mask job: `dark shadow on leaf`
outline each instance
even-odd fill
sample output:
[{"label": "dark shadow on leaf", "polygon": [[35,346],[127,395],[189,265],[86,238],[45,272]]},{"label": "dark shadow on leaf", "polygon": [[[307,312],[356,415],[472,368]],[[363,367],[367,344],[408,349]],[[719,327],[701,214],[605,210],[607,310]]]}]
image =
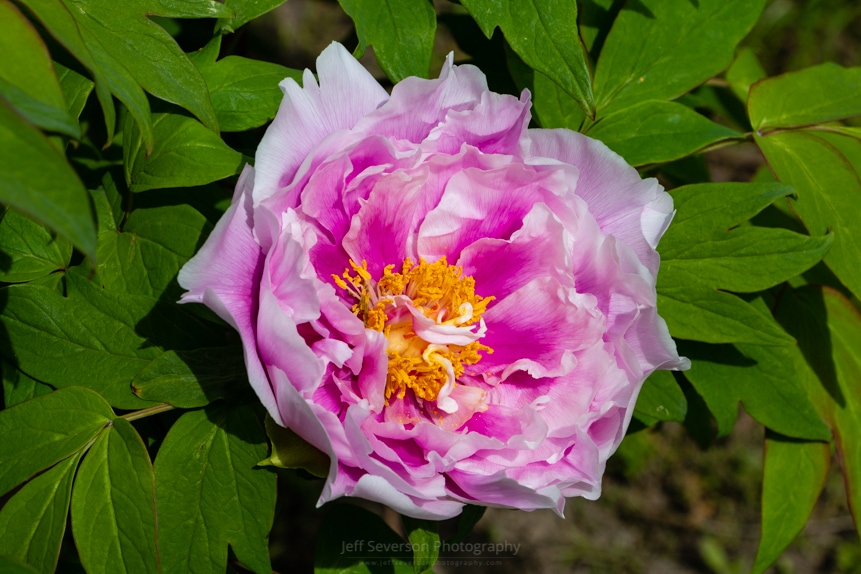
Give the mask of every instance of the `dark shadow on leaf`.
[{"label": "dark shadow on leaf", "polygon": [[788,333],[795,338],[806,361],[833,400],[842,408],[846,406],[846,400],[838,383],[836,366],[833,359],[833,350],[830,333],[827,323],[827,313],[822,288],[814,286],[806,286],[796,290],[787,289],[779,302],[776,312],[776,318]]},{"label": "dark shadow on leaf", "polygon": [[505,49],[505,41],[502,33],[497,27],[490,41],[486,38],[474,20],[467,15],[457,14],[441,14],[439,18],[439,22],[449,28],[458,46],[465,52],[471,56],[469,63],[476,65],[486,74],[489,88],[492,91],[519,96],[519,92],[510,74],[506,64]]}]

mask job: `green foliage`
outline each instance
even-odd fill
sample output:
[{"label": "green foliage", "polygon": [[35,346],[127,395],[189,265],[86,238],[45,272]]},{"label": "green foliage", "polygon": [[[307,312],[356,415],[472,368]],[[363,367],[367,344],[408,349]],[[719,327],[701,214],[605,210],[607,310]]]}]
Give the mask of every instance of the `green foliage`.
[{"label": "green foliage", "polygon": [[155,485],[152,464],[142,440],[128,421],[118,417],[99,436],[86,455],[78,470],[73,489],[71,505],[72,529],[82,564],[88,572],[156,572],[159,568],[156,547]]},{"label": "green foliage", "polygon": [[497,26],[501,29],[511,47],[525,63],[539,73],[548,77],[572,97],[589,117],[594,118],[596,106],[592,90],[592,78],[583,47],[577,34],[577,3],[561,0],[535,0],[528,2],[520,2],[516,0],[504,0],[500,2],[490,2],[479,0],[463,0],[462,4],[467,8],[485,34],[489,39]]},{"label": "green foliage", "polygon": [[[825,442],[804,442],[785,438],[775,434],[766,436],[762,500],[762,537],[753,568],[753,572],[762,572],[777,559],[806,523],[823,488],[830,464],[830,446]],[[791,482],[785,479],[792,477]]]},{"label": "green foliage", "polygon": [[238,559],[244,566],[256,572],[270,572],[267,541],[273,518],[275,498],[275,475],[264,469],[254,468],[266,455],[265,436],[253,410],[247,406],[235,408],[216,407],[187,412],[171,428],[155,461],[156,496],[159,521],[158,536],[161,568],[169,573],[199,569],[224,572],[227,562],[227,547],[229,543]]},{"label": "green foliage", "polygon": [[707,119],[681,104],[663,101],[645,101],[609,114],[585,133],[602,141],[633,165],[638,166],[654,163],[662,163],[688,156],[718,142],[741,138],[741,134]]},{"label": "green foliage", "polygon": [[[273,571],[267,542],[276,512],[276,476],[329,476],[336,462],[251,405],[242,344],[230,326],[197,306],[179,306],[178,271],[201,247],[262,133],[281,105],[280,81],[303,79],[278,53],[268,62],[255,59],[261,28],[240,29],[284,0],[0,0],[0,53],[11,54],[0,68],[0,354],[4,408],[0,413],[0,571],[47,572],[77,563],[88,572]],[[684,374],[655,371],[644,383],[634,411],[638,428],[683,422],[700,443],[707,443],[712,418],[719,437],[735,429],[740,405],[767,431],[762,493],[762,537],[752,570],[762,572],[776,561],[808,521],[836,451],[853,516],[861,516],[861,314],[861,209],[861,68],[827,63],[768,78],[775,62],[761,60],[765,0],[584,0],[461,0],[459,8],[421,0],[339,0],[354,25],[357,56],[371,46],[377,61],[393,83],[415,74],[426,78],[446,39],[437,29],[437,12],[453,12],[489,39],[454,37],[495,84],[512,93],[529,88],[538,126],[583,131],[670,187],[677,213],[659,246],[661,265],[656,287],[660,313],[693,368]],[[433,522],[404,518],[402,537],[377,515],[347,503],[323,507],[314,563],[316,572],[429,572],[437,561],[441,538]],[[710,183],[706,152],[745,149],[760,151],[777,181],[761,171],[755,183]],[[702,538],[699,557],[713,568],[734,572],[742,562],[713,538]],[[451,541],[464,541],[486,509],[467,505]],[[621,451],[649,457],[643,432]],[[756,43],[742,40],[758,22]]]},{"label": "green foliage", "polygon": [[301,468],[318,477],[327,477],[331,463],[327,455],[305,441],[290,429],[278,425],[268,414],[265,419],[265,427],[271,446],[271,453],[269,457],[259,463],[263,465],[270,465],[281,468]]},{"label": "green foliage", "polygon": [[378,62],[391,80],[397,82],[409,76],[428,77],[436,25],[436,18],[432,3],[422,0],[338,0],[344,10],[355,22],[359,40],[357,55],[361,56],[367,47],[373,45]]},{"label": "green foliage", "polygon": [[595,72],[595,91],[599,116],[648,100],[674,99],[704,82],[726,68],[732,61],[735,49],[739,42],[752,28],[764,6],[764,0],[701,0],[694,2],[687,0],[642,0],[624,7],[617,17],[602,49]]}]

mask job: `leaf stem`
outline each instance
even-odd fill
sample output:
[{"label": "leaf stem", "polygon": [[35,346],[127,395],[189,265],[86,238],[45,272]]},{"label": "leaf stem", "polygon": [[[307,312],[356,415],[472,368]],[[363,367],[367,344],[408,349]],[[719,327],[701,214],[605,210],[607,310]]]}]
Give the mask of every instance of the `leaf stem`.
[{"label": "leaf stem", "polygon": [[140,410],[131,412],[121,416],[123,418],[130,422],[136,420],[147,417],[174,409],[175,407],[167,403],[160,404]]}]

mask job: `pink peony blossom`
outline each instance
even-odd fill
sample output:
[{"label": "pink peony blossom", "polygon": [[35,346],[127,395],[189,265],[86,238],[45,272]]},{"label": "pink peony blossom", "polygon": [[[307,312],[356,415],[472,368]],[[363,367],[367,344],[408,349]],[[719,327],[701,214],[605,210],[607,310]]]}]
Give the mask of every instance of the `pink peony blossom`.
[{"label": "pink peony blossom", "polygon": [[319,503],[345,495],[380,501],[408,516],[437,519],[458,515],[464,504],[563,511],[565,496],[599,497],[604,464],[622,440],[644,379],[656,369],[687,369],[656,309],[657,244],[673,216],[672,199],[653,178],[646,180],[602,143],[568,130],[529,129],[529,92],[518,98],[489,92],[484,75],[474,66],[454,66],[450,56],[437,80],[409,78],[395,86],[390,96],[340,44],[331,44],[318,59],[319,82],[306,70],[301,88],[290,78],[280,83],[285,97],[257,152],[255,168],[245,167],[230,207],[198,254],[181,270],[182,302],[203,302],[241,333],[250,383],[273,418],[330,456],[331,466]]}]

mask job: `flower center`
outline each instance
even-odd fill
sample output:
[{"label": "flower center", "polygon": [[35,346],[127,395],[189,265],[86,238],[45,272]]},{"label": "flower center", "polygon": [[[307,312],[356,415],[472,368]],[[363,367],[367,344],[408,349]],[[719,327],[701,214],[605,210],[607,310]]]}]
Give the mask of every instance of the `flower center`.
[{"label": "flower center", "polygon": [[462,274],[462,268],[451,265],[443,257],[434,263],[428,263],[422,259],[416,266],[410,258],[405,259],[400,272],[394,272],[394,265],[386,266],[379,281],[373,281],[364,260],[360,266],[351,261],[341,277],[333,275],[334,282],[356,300],[351,310],[370,328],[384,333],[388,340],[388,370],[385,396],[387,405],[392,396],[402,400],[409,388],[419,400],[437,401],[441,409],[453,413],[457,405],[444,404],[466,365],[476,364],[482,357],[479,351],[493,352],[491,348],[478,342],[485,330],[482,316],[493,297],[482,297],[475,294],[473,277]]}]

